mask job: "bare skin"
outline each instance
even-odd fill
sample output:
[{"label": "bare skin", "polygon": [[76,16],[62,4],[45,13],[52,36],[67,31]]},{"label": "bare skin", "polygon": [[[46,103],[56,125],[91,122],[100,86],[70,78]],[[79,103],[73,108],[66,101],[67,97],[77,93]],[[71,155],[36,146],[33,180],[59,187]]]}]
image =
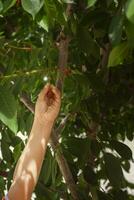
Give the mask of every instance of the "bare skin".
[{"label": "bare skin", "polygon": [[47,146],[51,133],[54,123],[58,115],[60,109],[61,101],[60,94],[59,90],[55,87],[51,85],[46,85],[40,93],[36,103],[34,120],[30,135],[28,141],[16,166],[15,172],[14,173],[13,182],[8,193],[8,196],[9,200],[30,200],[33,191],[38,180],[41,168],[44,158]]}]

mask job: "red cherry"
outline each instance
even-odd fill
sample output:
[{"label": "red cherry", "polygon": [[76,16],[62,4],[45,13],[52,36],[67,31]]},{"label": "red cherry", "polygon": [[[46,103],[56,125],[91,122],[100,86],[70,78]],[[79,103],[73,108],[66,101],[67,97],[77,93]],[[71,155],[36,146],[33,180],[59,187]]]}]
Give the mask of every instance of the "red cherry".
[{"label": "red cherry", "polygon": [[50,99],[54,99],[54,94],[51,89],[47,92],[47,97]]}]

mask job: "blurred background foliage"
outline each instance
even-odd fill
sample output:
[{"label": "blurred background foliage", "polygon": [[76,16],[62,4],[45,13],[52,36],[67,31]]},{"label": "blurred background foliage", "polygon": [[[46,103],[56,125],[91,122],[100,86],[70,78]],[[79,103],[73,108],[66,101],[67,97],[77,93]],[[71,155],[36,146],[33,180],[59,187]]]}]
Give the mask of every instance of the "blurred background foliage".
[{"label": "blurred background foliage", "polygon": [[[0,169],[0,195],[2,196],[10,186],[15,165],[23,149],[32,125],[33,116],[20,101],[20,95],[25,92],[34,104],[38,94],[45,83],[50,82],[54,84],[57,76],[58,66],[58,36],[62,29],[65,35],[70,37],[68,65],[65,71],[65,77],[61,112],[56,124],[57,128],[63,118],[69,115],[69,117],[59,136],[60,140],[60,145],[67,160],[77,187],[80,200],[87,200],[91,199],[96,200],[133,200],[134,198],[129,192],[134,188],[134,184],[125,179],[124,171],[129,172],[130,164],[133,161],[131,149],[123,142],[127,139],[133,142],[134,134],[134,0],[128,0],[48,0],[0,0],[0,121],[0,146],[1,150]],[[48,148],[46,157],[35,192],[36,199],[43,200],[57,200],[61,199],[73,200],[62,176],[54,155],[50,148]],[[66,13],[67,4],[72,4],[72,14],[68,17]]]}]

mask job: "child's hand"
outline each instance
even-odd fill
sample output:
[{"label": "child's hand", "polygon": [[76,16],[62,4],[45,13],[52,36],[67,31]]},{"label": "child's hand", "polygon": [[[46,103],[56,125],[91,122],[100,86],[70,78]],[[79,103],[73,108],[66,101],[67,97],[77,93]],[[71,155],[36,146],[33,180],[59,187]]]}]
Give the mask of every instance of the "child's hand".
[{"label": "child's hand", "polygon": [[44,124],[46,122],[51,122],[53,123],[58,115],[60,109],[61,101],[61,97],[60,92],[55,86],[48,84],[47,84],[40,93],[36,103],[35,110],[35,118],[39,123]]}]

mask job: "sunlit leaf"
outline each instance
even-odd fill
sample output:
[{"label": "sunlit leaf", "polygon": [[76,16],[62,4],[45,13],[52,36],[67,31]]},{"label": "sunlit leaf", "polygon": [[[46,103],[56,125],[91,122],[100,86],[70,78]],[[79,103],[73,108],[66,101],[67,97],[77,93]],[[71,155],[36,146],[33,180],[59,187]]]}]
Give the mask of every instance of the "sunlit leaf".
[{"label": "sunlit leaf", "polygon": [[37,23],[42,27],[42,28],[48,32],[49,26],[47,16],[45,16],[41,19],[42,20]]},{"label": "sunlit leaf", "polygon": [[127,0],[126,6],[126,10],[125,10],[127,18],[133,23],[134,23],[134,1],[132,0]]},{"label": "sunlit leaf", "polygon": [[90,7],[94,5],[97,1],[98,0],[88,0],[88,7]]},{"label": "sunlit leaf", "polygon": [[33,17],[34,19],[37,13],[38,13],[42,6],[43,6],[44,2],[43,0],[22,0],[21,3],[22,1],[22,6],[24,9],[26,11],[32,15]]},{"label": "sunlit leaf", "polygon": [[111,52],[109,58],[108,65],[109,67],[116,66],[122,64],[123,64],[123,62],[127,55],[128,55],[129,47],[127,43],[128,42],[124,42],[122,43],[121,43],[117,46],[114,47]]},{"label": "sunlit leaf", "polygon": [[0,13],[3,9],[3,4],[0,0]]}]

